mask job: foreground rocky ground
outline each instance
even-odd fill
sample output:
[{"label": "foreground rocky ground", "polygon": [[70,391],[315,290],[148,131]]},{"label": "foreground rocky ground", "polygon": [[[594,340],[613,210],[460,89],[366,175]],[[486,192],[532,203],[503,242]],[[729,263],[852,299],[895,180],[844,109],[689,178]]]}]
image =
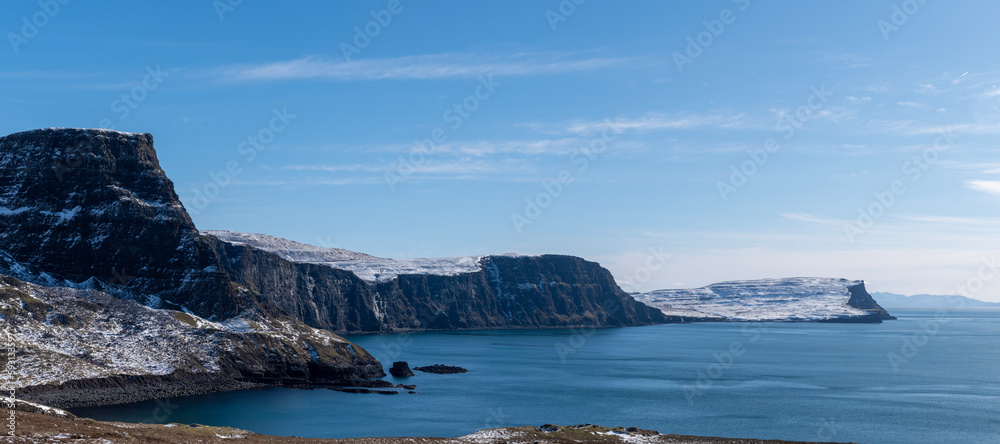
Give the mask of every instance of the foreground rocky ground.
[{"label": "foreground rocky ground", "polygon": [[[212,443],[220,442],[263,443],[371,443],[375,444],[420,443],[488,444],[501,443],[624,443],[723,444],[787,444],[793,442],[787,441],[716,438],[658,434],[654,431],[631,428],[611,428],[593,425],[564,426],[546,425],[539,427],[531,426],[485,430],[457,438],[364,438],[331,440],[268,436],[231,428],[196,425],[169,424],[165,425],[104,422],[81,418],[58,417],[36,413],[17,412],[17,425],[15,437],[0,437],[0,442],[27,443]],[[0,417],[7,419],[9,411],[0,409]]]}]

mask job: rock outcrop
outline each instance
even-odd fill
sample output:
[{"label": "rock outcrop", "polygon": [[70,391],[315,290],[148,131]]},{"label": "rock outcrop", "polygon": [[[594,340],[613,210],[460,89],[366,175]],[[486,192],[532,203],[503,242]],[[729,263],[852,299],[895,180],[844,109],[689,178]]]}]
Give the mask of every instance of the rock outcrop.
[{"label": "rock outcrop", "polygon": [[415,375],[410,368],[406,361],[397,361],[393,362],[392,366],[389,371],[390,374],[395,377],[410,377]]},{"label": "rock outcrop", "polygon": [[[292,319],[258,320],[235,318],[219,324],[184,312],[152,309],[127,300],[120,300],[99,291],[44,287],[23,282],[8,276],[0,276],[0,315],[5,333],[13,342],[16,359],[10,363],[20,398],[62,408],[130,402],[149,399],[264,386],[349,385],[384,376],[381,364],[366,351],[329,332],[312,328]],[[8,355],[0,353],[0,367],[6,367]]]},{"label": "rock outcrop", "polygon": [[17,262],[37,272],[34,276],[21,276],[34,282],[49,285],[72,285],[103,290],[118,297],[133,299],[150,306],[179,309],[183,306],[202,317],[221,319],[232,317],[251,306],[220,270],[215,252],[204,242],[174,191],[173,185],[159,166],[151,135],[102,130],[48,129],[11,134],[0,139],[0,247]]},{"label": "rock outcrop", "polygon": [[415,370],[428,373],[439,374],[451,374],[466,373],[469,371],[466,369],[461,367],[444,365],[438,364],[428,366],[416,367],[413,369]]}]

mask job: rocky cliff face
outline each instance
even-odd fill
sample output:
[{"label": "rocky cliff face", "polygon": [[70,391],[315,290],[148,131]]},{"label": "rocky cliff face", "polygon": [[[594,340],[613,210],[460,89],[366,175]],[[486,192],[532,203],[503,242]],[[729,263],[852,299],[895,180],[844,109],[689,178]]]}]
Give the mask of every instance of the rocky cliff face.
[{"label": "rocky cliff face", "polygon": [[379,314],[383,321],[398,328],[452,329],[459,328],[519,328],[586,325],[591,326],[622,326],[661,323],[668,320],[662,313],[636,301],[618,287],[610,273],[598,264],[572,256],[545,255],[541,256],[487,256],[480,259],[479,271],[451,276],[423,275],[401,275],[390,281],[374,285]]},{"label": "rocky cliff face", "polygon": [[131,298],[155,307],[179,308],[183,306],[202,316],[224,319],[238,314],[251,301],[242,301],[226,275],[218,270],[216,254],[199,238],[199,233],[174,192],[173,185],[159,166],[151,135],[101,130],[50,129],[17,133],[0,138],[0,236],[2,247],[13,259],[38,273],[32,280],[53,285],[74,285],[101,289],[120,297]]},{"label": "rocky cliff face", "polygon": [[854,284],[847,287],[850,294],[850,298],[847,302],[848,306],[868,312],[868,316],[882,320],[895,320],[897,318],[889,314],[866,290],[864,281],[859,281]]},{"label": "rocky cliff face", "polygon": [[10,261],[22,268],[5,271],[35,283],[96,289],[157,308],[185,310],[210,320],[223,320],[250,313],[265,317],[288,316],[311,326],[345,332],[373,332],[408,329],[555,327],[581,325],[606,326],[640,325],[667,321],[663,314],[637,302],[618,288],[609,272],[597,264],[569,256],[493,256],[448,260],[394,261],[400,267],[390,276],[364,280],[369,261],[386,261],[359,253],[336,251],[296,251],[309,257],[322,256],[324,261],[350,260],[355,268],[348,270],[303,260],[285,250],[265,251],[269,246],[221,240],[198,232],[173,190],[173,184],[159,167],[150,135],[101,130],[47,129],[13,134],[0,139],[0,238]]},{"label": "rocky cliff face", "polygon": [[308,324],[341,332],[369,332],[402,330],[500,328],[531,328],[585,325],[592,326],[622,326],[661,323],[671,319],[635,300],[619,288],[608,271],[596,263],[569,256],[486,256],[479,259],[479,266],[473,271],[448,275],[428,274],[401,274],[385,280],[365,281],[353,272],[325,264],[295,262],[248,244],[212,240],[207,242],[218,252],[223,269],[234,280],[252,291],[256,299],[267,305],[275,306]]}]

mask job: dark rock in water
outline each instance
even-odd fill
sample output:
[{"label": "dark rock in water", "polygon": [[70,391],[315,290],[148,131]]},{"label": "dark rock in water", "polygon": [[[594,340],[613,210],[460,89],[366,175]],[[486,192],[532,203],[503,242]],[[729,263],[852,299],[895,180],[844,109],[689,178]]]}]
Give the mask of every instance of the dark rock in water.
[{"label": "dark rock in water", "polygon": [[415,375],[411,370],[407,362],[405,361],[395,361],[389,371],[390,374],[395,377],[409,377]]},{"label": "dark rock in water", "polygon": [[380,394],[391,395],[398,394],[398,391],[380,390],[376,390],[361,388],[332,387],[327,388],[331,390],[347,393],[366,394]]},{"label": "dark rock in water", "polygon": [[414,367],[414,370],[430,373],[441,374],[448,374],[465,373],[469,371],[464,368],[460,367],[435,364],[435,365],[419,367]]},{"label": "dark rock in water", "polygon": [[394,387],[396,388],[400,388],[408,390],[414,390],[416,387],[416,385],[410,384],[398,384]]},{"label": "dark rock in water", "polygon": [[381,388],[394,388],[395,386],[391,382],[380,379],[369,379],[367,380],[353,380],[350,385],[353,387]]}]

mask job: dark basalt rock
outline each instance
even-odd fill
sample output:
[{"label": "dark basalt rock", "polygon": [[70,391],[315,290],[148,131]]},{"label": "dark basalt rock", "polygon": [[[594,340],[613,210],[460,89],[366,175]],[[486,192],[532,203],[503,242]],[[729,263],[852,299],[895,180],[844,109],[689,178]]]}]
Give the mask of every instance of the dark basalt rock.
[{"label": "dark basalt rock", "polygon": [[435,364],[435,365],[419,367],[414,367],[414,370],[430,373],[439,374],[450,374],[465,373],[469,371],[461,367],[443,365]]},{"label": "dark basalt rock", "polygon": [[397,361],[393,362],[392,366],[389,371],[390,374],[395,377],[408,377],[416,375],[411,371],[407,362],[405,361]]},{"label": "dark basalt rock", "polygon": [[391,395],[398,394],[398,391],[380,390],[375,390],[362,388],[344,387],[328,387],[328,389],[340,392],[348,393],[363,394],[378,394]]},{"label": "dark basalt rock", "polygon": [[219,271],[217,259],[209,246],[199,241],[199,234],[176,194],[172,183],[159,166],[151,134],[133,134],[102,130],[50,129],[16,133],[0,139],[0,206],[12,211],[0,218],[0,237],[4,250],[20,263],[50,275],[54,280],[88,284],[117,296],[136,299],[145,304],[177,309],[183,305],[202,317],[228,318],[239,313],[245,303],[225,274]]},{"label": "dark basalt rock", "polygon": [[878,303],[867,291],[863,282],[859,283],[848,287],[851,297],[849,298],[848,305],[855,308],[866,310],[873,312],[872,316],[876,317],[880,320],[893,320],[898,319],[891,315],[882,307]]}]

